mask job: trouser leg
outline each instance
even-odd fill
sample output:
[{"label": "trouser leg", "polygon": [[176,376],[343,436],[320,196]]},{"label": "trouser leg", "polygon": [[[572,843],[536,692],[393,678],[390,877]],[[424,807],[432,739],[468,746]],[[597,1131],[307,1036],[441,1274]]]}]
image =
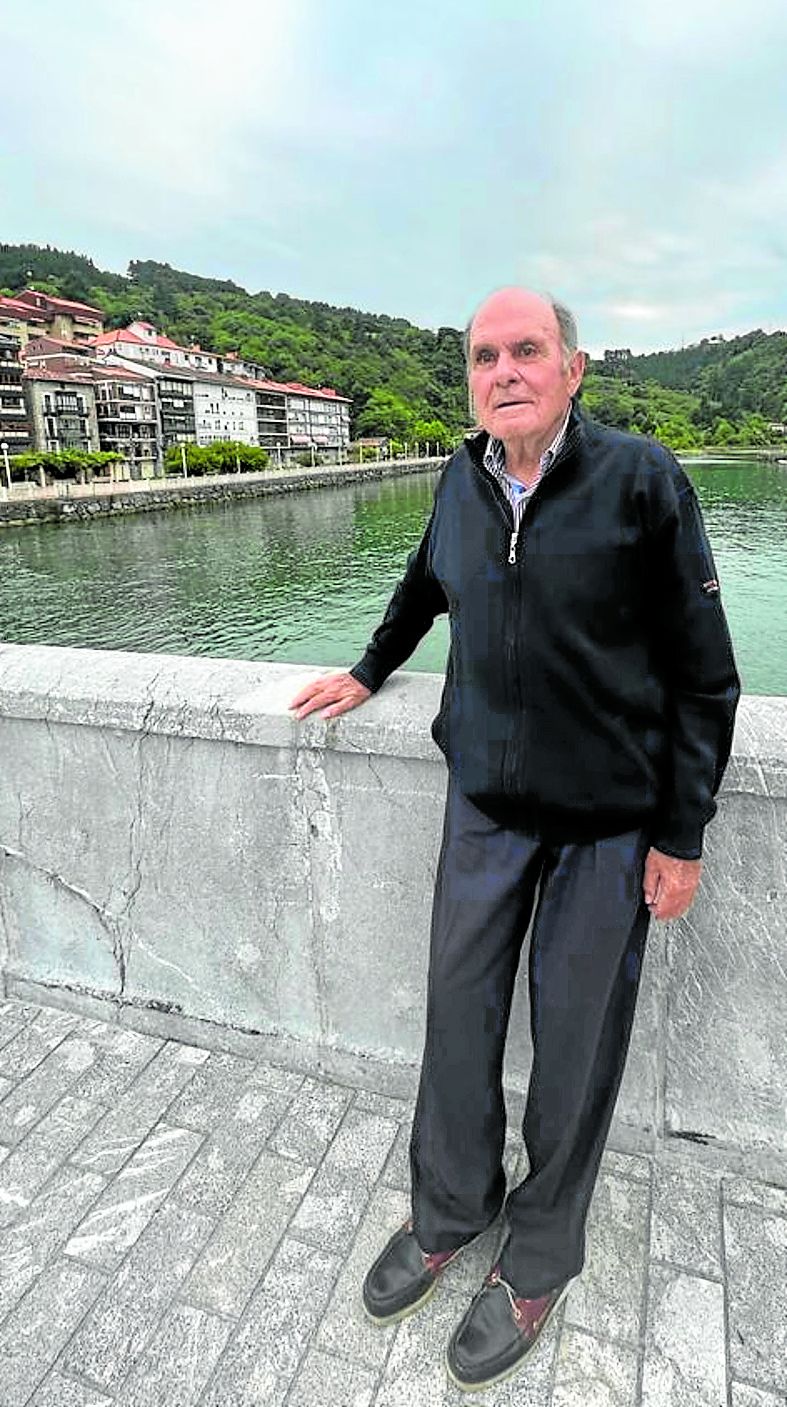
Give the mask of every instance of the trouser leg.
[{"label": "trouser leg", "polygon": [[641,893],[647,839],[638,831],[580,846],[563,846],[553,850],[542,880],[529,957],[531,1020],[534,1055],[523,1127],[530,1164],[529,1176],[508,1196],[506,1209],[511,1233],[502,1257],[502,1273],[522,1296],[535,1298],[580,1272],[584,1263],[586,1218],[627,1055],[650,914]]},{"label": "trouser leg", "polygon": [[434,894],[427,999],[426,1038],[411,1146],[413,1225],[420,1246],[429,1251],[449,1250],[472,1239],[492,1221],[504,1201],[505,1179],[502,1162],[505,1134],[505,1111],[502,1087],[503,1052],[517,967],[532,907],[543,851],[536,840],[494,825],[449,782],[443,837]]}]

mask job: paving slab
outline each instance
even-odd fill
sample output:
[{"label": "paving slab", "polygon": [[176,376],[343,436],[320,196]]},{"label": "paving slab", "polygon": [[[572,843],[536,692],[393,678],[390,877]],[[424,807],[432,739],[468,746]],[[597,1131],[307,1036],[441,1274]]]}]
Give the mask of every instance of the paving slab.
[{"label": "paving slab", "polygon": [[590,1334],[567,1325],[560,1339],[552,1398],[552,1407],[596,1407],[636,1407],[638,1383],[638,1353],[631,1348],[599,1339]]},{"label": "paving slab", "polygon": [[206,1050],[170,1042],[163,1046],[117,1103],[105,1116],[80,1148],[75,1160],[94,1170],[110,1174],[120,1170],[143,1140],[163,1116],[168,1107],[210,1055]]},{"label": "paving slab", "polygon": [[767,1391],[787,1394],[787,1218],[750,1206],[725,1205],[724,1231],[728,1278],[730,1360],[732,1375]]},{"label": "paving slab", "polygon": [[28,1132],[80,1079],[99,1059],[99,1046],[78,1030],[71,1032],[27,1075],[17,1083],[14,1089],[0,1105],[0,1138],[5,1144],[12,1145],[21,1142]]},{"label": "paving slab", "polygon": [[0,1051],[0,1074],[14,1080],[25,1078],[66,1037],[76,1023],[77,1018],[68,1013],[53,1009],[41,1009],[33,1021],[25,1025]]},{"label": "paving slab", "polygon": [[714,1279],[722,1279],[721,1248],[721,1198],[720,1177],[701,1167],[690,1167],[682,1160],[678,1162],[657,1161],[654,1171],[650,1256],[655,1260],[664,1260],[688,1269],[695,1274]]},{"label": "paving slab", "polygon": [[641,1183],[600,1172],[588,1216],[586,1231],[586,1259],[582,1273],[572,1284],[566,1302],[566,1322],[604,1338],[636,1347],[640,1338],[646,1267],[648,1258],[649,1187]]},{"label": "paving slab", "polygon": [[46,1187],[15,1222],[0,1233],[0,1320],[18,1302],[39,1276],[54,1253],[60,1249],[105,1187],[105,1179],[99,1174],[67,1165],[60,1167]]},{"label": "paving slab", "polygon": [[179,1304],[171,1310],[145,1352],[114,1399],[117,1407],[195,1407],[232,1331],[232,1324],[189,1305]]},{"label": "paving slab", "polygon": [[98,1391],[77,1381],[56,1369],[47,1378],[31,1400],[30,1407],[111,1407],[111,1399]]},{"label": "paving slab", "polygon": [[642,1407],[724,1407],[727,1399],[723,1287],[716,1282],[691,1275],[678,1268],[656,1265],[651,1268],[642,1387]]},{"label": "paving slab", "polygon": [[199,1148],[203,1136],[195,1131],[174,1128],[162,1123],[144,1141],[127,1164],[109,1184],[95,1206],[67,1242],[65,1252],[81,1261],[112,1270],[117,1268],[128,1250],[138,1238]]},{"label": "paving slab", "polygon": [[356,1363],[312,1349],[308,1353],[298,1376],[287,1396],[287,1407],[348,1407],[371,1407],[377,1381],[374,1373]]}]

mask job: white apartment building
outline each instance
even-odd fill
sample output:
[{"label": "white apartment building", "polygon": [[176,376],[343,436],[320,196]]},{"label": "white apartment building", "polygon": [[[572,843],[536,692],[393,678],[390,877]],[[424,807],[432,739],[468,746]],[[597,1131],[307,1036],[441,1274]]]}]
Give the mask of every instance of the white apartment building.
[{"label": "white apartment building", "polygon": [[195,435],[197,444],[206,445],[223,440],[235,440],[250,445],[258,445],[257,404],[255,390],[241,381],[224,377],[193,376]]},{"label": "white apartment building", "polygon": [[281,388],[285,391],[288,435],[292,446],[340,447],[349,445],[350,401],[329,389],[316,390],[297,383],[289,383]]},{"label": "white apartment building", "polygon": [[127,327],[103,333],[93,339],[92,346],[98,356],[113,354],[158,365],[184,368],[216,374],[219,369],[219,360],[217,356],[196,346],[185,348],[158,332],[154,325],[144,321],[134,321]]}]

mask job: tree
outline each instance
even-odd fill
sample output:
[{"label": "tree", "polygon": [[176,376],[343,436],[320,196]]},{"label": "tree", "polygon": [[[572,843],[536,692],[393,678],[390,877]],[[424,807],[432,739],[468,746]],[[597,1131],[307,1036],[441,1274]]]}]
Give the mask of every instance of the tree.
[{"label": "tree", "polygon": [[371,392],[364,409],[357,418],[356,430],[359,435],[374,435],[385,436],[391,439],[405,439],[412,438],[412,428],[414,421],[414,415],[411,406],[393,392],[383,389],[376,389]]}]

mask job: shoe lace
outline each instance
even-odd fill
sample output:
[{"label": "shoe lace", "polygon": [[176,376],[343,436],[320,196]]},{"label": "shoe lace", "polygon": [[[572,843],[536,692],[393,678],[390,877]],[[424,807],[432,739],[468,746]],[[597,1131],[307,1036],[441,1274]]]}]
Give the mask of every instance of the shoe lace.
[{"label": "shoe lace", "polygon": [[501,1275],[498,1267],[494,1267],[486,1278],[486,1283],[491,1286],[496,1285],[500,1285],[504,1290],[509,1300],[512,1313],[517,1322],[521,1321],[522,1317],[522,1313],[517,1304],[517,1297],[513,1288]]}]

